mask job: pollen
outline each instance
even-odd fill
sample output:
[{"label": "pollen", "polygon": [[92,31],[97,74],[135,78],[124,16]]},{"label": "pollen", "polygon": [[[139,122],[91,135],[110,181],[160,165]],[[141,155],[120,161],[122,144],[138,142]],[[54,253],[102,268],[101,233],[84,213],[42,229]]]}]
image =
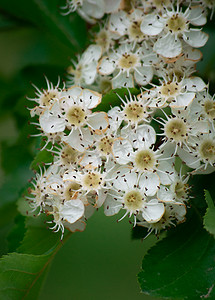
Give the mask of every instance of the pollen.
[{"label": "pollen", "polygon": [[50,107],[53,102],[54,99],[58,97],[58,93],[59,94],[57,90],[47,90],[49,91],[44,91],[44,92],[41,96],[39,102],[40,100],[40,105],[43,106]]},{"label": "pollen", "polygon": [[165,134],[167,138],[176,142],[181,142],[185,141],[187,134],[187,127],[185,123],[182,119],[170,119],[165,125]]},{"label": "pollen", "polygon": [[85,121],[85,118],[86,114],[84,110],[81,106],[75,105],[73,105],[68,111],[66,115],[66,117],[71,125],[79,127],[84,125]]},{"label": "pollen", "polygon": [[67,165],[72,164],[77,162],[78,158],[78,151],[71,147],[67,145],[67,147],[66,145],[61,153],[61,160],[64,165]]},{"label": "pollen", "polygon": [[135,160],[135,164],[138,170],[139,169],[140,171],[147,170],[152,170],[154,167],[156,161],[155,156],[152,150],[146,149],[148,150],[141,150],[136,153]]},{"label": "pollen", "polygon": [[213,163],[215,160],[215,142],[211,139],[207,139],[201,143],[199,151],[200,155],[202,159],[211,163]]},{"label": "pollen", "polygon": [[129,211],[135,212],[137,210],[141,209],[143,205],[143,201],[142,196],[140,192],[136,190],[132,190],[132,191],[126,193],[124,197],[124,203],[126,207]]},{"label": "pollen", "polygon": [[181,181],[177,181],[175,184],[174,189],[174,193],[175,191],[176,196],[178,199],[185,198],[186,198],[187,194],[186,192],[188,188],[188,185],[184,183]]},{"label": "pollen", "polygon": [[171,32],[176,33],[182,33],[186,28],[186,19],[183,17],[177,14],[174,15],[170,18],[168,20],[166,24],[167,29]]},{"label": "pollen", "polygon": [[105,155],[105,156],[110,154],[112,151],[112,147],[114,139],[111,137],[107,136],[103,138],[102,138],[99,143],[98,146],[99,152],[100,150],[101,155]]},{"label": "pollen", "polygon": [[100,173],[96,172],[89,172],[83,176],[82,183],[83,187],[88,190],[95,190],[99,189],[101,184],[102,184],[103,179]]},{"label": "pollen", "polygon": [[170,83],[163,84],[163,85],[160,90],[160,92],[163,97],[167,97],[174,96],[178,95],[180,88],[179,90],[179,86],[178,83],[174,82],[170,82]]},{"label": "pollen", "polygon": [[128,29],[128,33],[130,37],[134,40],[144,40],[145,36],[141,30],[140,28],[141,22],[142,21],[136,21],[138,22],[133,22]]},{"label": "pollen", "polygon": [[65,200],[67,200],[67,201],[72,199],[76,199],[78,194],[78,192],[77,192],[81,187],[81,185],[74,181],[75,182],[71,182],[66,188],[64,194]]},{"label": "pollen", "polygon": [[135,101],[135,102],[130,103],[126,104],[125,109],[124,107],[124,112],[125,120],[128,120],[126,121],[134,123],[138,122],[144,118],[146,114],[145,110],[142,104],[139,103]]},{"label": "pollen", "polygon": [[124,53],[120,59],[119,58],[118,66],[119,68],[128,70],[132,68],[136,67],[139,61],[138,56],[134,54]]},{"label": "pollen", "polygon": [[206,100],[204,104],[204,110],[210,120],[214,120],[215,118],[215,102],[212,100]]}]

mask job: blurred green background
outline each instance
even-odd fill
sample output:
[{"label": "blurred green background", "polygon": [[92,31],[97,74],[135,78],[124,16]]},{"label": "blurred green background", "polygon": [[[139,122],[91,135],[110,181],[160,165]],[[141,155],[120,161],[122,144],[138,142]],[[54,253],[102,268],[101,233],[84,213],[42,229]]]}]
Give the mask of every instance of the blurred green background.
[{"label": "blurred green background", "polygon": [[[63,17],[60,13],[64,1],[27,0],[11,1],[1,0],[0,5],[0,156],[0,211],[1,215],[0,224],[0,255],[6,254],[11,249],[7,237],[18,218],[16,202],[33,173],[29,167],[37,151],[39,143],[37,138],[27,138],[31,134],[37,133],[34,126],[28,124],[30,118],[28,108],[31,104],[24,96],[33,97],[34,91],[31,82],[40,88],[46,88],[44,74],[55,85],[59,76],[65,80],[65,70],[77,53],[83,51],[87,45],[87,38],[88,34],[85,22],[76,15]],[[140,270],[142,258],[150,246],[157,241],[152,235],[144,241],[131,239],[131,226],[126,219],[119,223],[116,222],[117,217],[106,218],[101,210],[96,212],[88,222],[86,230],[82,233],[74,233],[57,254],[51,265],[39,299],[44,300],[51,297],[53,300],[62,299],[154,299],[147,296],[141,295],[136,275]],[[210,34],[209,41],[203,50],[204,60],[197,65],[201,75],[205,80],[210,79],[212,92],[215,92],[215,56],[214,47],[215,43],[214,20],[212,20],[204,30]]]}]

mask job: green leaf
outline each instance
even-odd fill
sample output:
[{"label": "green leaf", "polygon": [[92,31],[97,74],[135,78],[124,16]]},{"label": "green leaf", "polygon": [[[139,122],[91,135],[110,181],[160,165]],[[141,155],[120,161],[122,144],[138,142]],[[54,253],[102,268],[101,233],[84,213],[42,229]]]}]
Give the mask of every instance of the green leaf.
[{"label": "green leaf", "polygon": [[179,226],[175,229],[165,238],[161,241],[157,243],[155,247],[151,248],[145,257],[142,264],[142,270],[138,275],[138,279],[143,293],[153,296],[161,297],[169,299],[200,299],[208,294],[215,295],[213,287],[214,286],[215,270],[214,254],[215,252],[215,241],[202,227],[202,225],[196,215],[192,215],[189,221]]},{"label": "green leaf", "polygon": [[140,93],[140,92],[138,89],[134,88],[129,88],[129,90],[126,88],[119,88],[112,90],[103,96],[102,99],[101,103],[93,110],[96,111],[105,111],[107,112],[112,107],[116,106],[120,106],[122,103],[120,97],[124,99],[126,102],[125,97],[125,96],[129,97],[129,92],[130,91],[132,95],[136,95]]},{"label": "green leaf", "polygon": [[207,203],[208,207],[206,211],[206,213],[203,219],[204,227],[209,233],[215,236],[215,208],[214,203],[210,195],[209,191],[205,190],[205,199]]},{"label": "green leaf", "polygon": [[53,161],[53,157],[51,152],[50,152],[45,149],[43,151],[39,151],[36,156],[31,165],[30,168],[34,170],[39,171],[39,165],[41,166],[43,164],[47,163],[51,163]]},{"label": "green leaf", "polygon": [[[0,261],[0,299],[8,300],[27,299],[37,299],[38,295],[49,265],[54,256],[63,244],[60,238],[60,233],[53,233],[51,230],[47,229],[45,222],[47,218],[42,215],[38,217],[30,217],[26,218],[26,226],[27,230],[21,245],[16,253],[12,253],[3,257]],[[71,234],[66,233],[63,243]]]}]

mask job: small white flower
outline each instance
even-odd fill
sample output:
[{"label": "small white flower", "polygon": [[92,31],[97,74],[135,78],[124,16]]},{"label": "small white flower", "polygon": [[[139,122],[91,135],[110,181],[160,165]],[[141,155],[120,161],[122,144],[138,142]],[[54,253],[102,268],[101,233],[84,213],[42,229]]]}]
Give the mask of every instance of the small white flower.
[{"label": "small white flower", "polygon": [[182,45],[181,38],[189,45],[193,47],[198,48],[204,46],[208,39],[208,35],[200,30],[202,29],[190,28],[189,24],[197,26],[203,26],[206,22],[206,17],[204,13],[204,9],[200,7],[188,7],[184,13],[180,8],[178,4],[176,10],[172,9],[173,10],[165,9],[166,13],[161,16],[157,13],[152,13],[145,16],[141,24],[141,29],[144,34],[155,36],[159,35],[157,42],[155,42],[154,46],[154,50],[159,54],[165,57],[175,57],[181,54],[182,50]]},{"label": "small white flower", "polygon": [[69,86],[73,84],[85,87],[93,84],[97,76],[97,65],[102,53],[102,47],[98,45],[90,45],[84,52],[81,56],[78,62],[72,61],[74,66],[70,66],[67,70],[69,74],[68,79],[69,77],[69,82],[66,84]]}]

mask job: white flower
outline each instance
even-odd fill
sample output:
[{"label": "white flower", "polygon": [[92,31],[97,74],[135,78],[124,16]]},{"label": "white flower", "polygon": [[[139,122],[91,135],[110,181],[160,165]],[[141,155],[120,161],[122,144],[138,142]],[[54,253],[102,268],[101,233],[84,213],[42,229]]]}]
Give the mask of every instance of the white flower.
[{"label": "white flower", "polygon": [[156,222],[161,218],[165,211],[163,203],[159,203],[157,199],[148,199],[147,196],[154,196],[158,188],[156,182],[150,177],[154,175],[153,173],[139,176],[133,172],[128,172],[122,169],[116,172],[116,176],[112,183],[112,187],[113,191],[109,192],[106,200],[104,205],[105,209],[105,214],[109,216],[118,213],[121,209],[125,209],[126,211],[125,215],[120,219],[122,219],[127,215],[131,216],[134,215],[134,227],[136,224],[136,218],[139,214],[148,222],[152,223]]},{"label": "white flower", "polygon": [[167,79],[169,78],[164,78],[164,81],[162,81],[160,86],[156,86],[150,90],[146,91],[146,97],[150,98],[150,102],[148,106],[153,108],[170,106],[172,108],[182,109],[190,105],[195,97],[196,93],[203,90],[207,86],[200,77],[194,77],[178,79],[175,75],[172,80]]},{"label": "white flower", "polygon": [[102,53],[102,47],[98,45],[91,45],[84,51],[77,64],[75,61],[72,61],[74,66],[70,66],[67,70],[69,74],[68,78],[69,80],[70,81],[66,84],[69,86],[72,84],[81,86],[85,87],[93,84],[96,78],[97,74],[97,65]]},{"label": "white flower", "polygon": [[153,68],[149,62],[152,58],[152,61],[156,55],[154,53],[150,52],[150,48],[146,48],[143,44],[141,47],[137,47],[133,44],[124,44],[118,47],[115,51],[114,49],[108,56],[103,57],[100,61],[98,65],[98,72],[102,75],[109,75],[113,74],[112,84],[113,88],[122,87],[134,87],[134,80],[141,85],[145,85],[150,82],[153,76]]},{"label": "white flower", "polygon": [[166,9],[166,13],[160,16],[158,13],[152,13],[145,16],[141,24],[141,29],[144,34],[155,36],[159,35],[157,42],[155,42],[154,46],[154,50],[159,54],[165,57],[175,57],[181,54],[182,50],[182,45],[181,38],[189,45],[193,47],[198,48],[204,46],[208,39],[208,35],[200,30],[202,29],[190,28],[189,24],[197,26],[203,26],[206,22],[206,17],[204,13],[204,9],[198,6],[194,7],[189,7],[183,12],[179,8],[179,4],[177,6],[176,12],[173,8],[172,10]]}]

